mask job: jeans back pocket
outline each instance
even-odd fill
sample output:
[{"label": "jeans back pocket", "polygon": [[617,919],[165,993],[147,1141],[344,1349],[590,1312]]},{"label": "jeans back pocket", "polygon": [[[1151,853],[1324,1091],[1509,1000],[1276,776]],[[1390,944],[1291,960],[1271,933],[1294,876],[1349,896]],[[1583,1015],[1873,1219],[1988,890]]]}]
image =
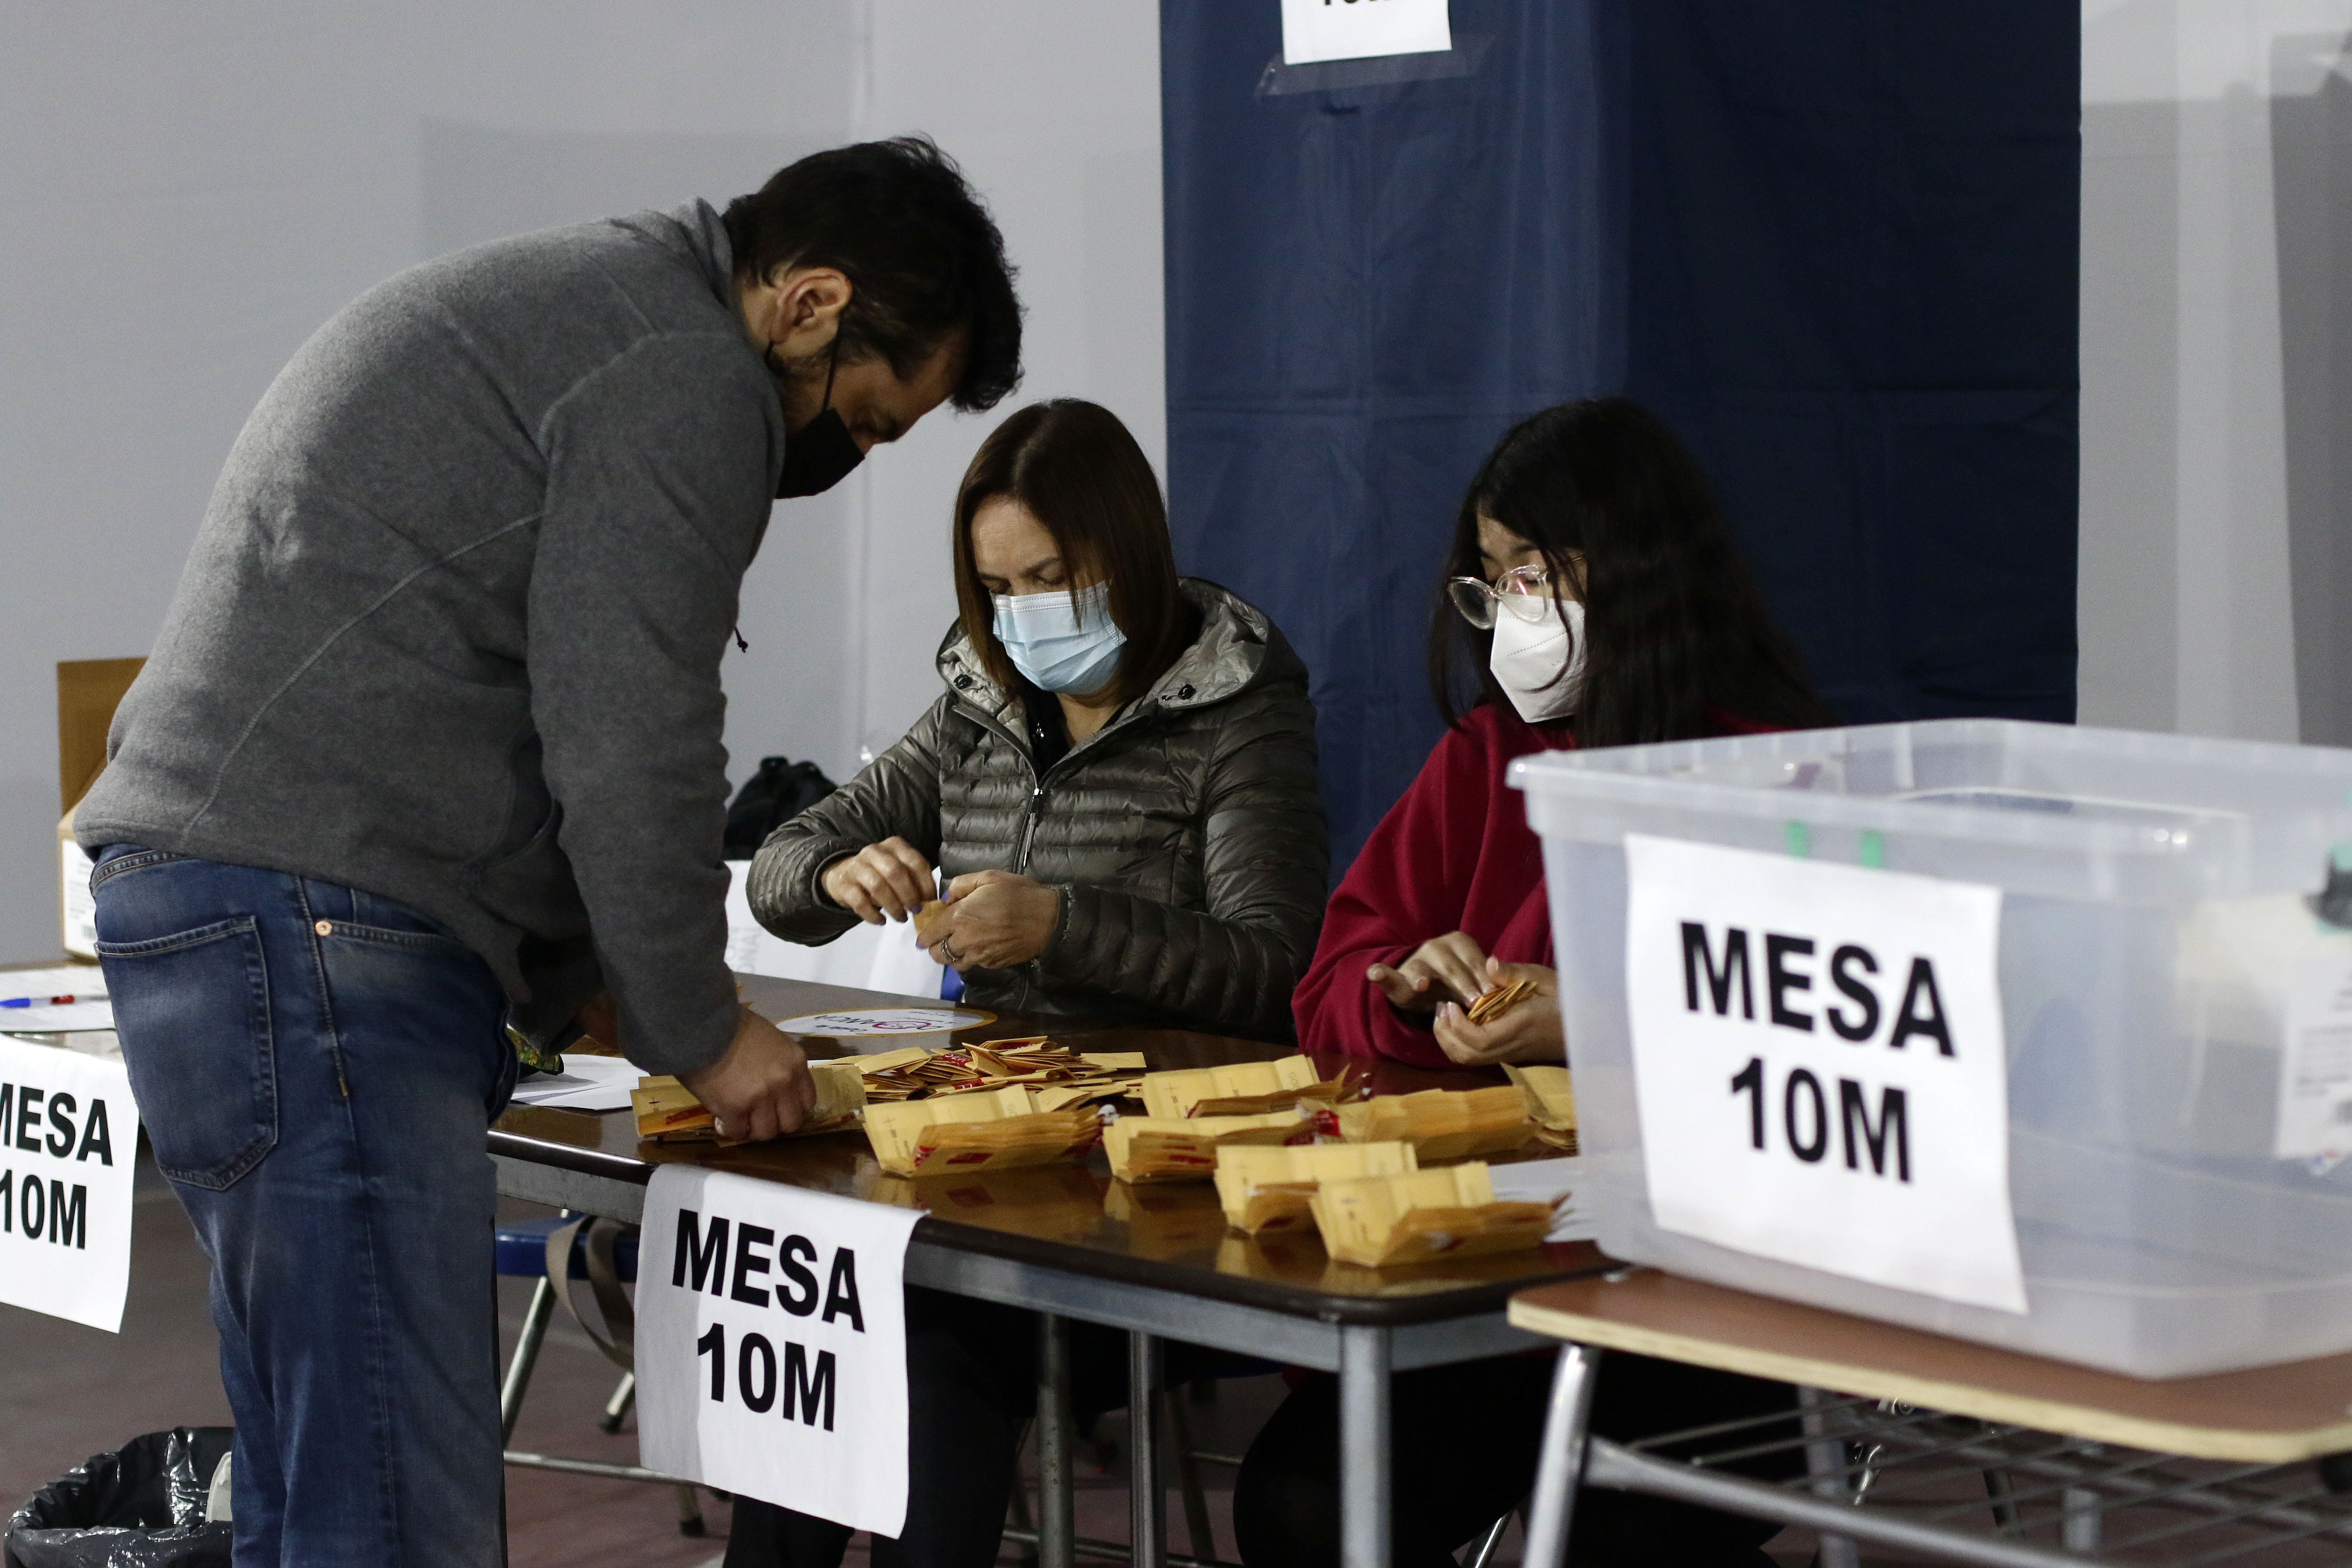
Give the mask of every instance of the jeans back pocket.
[{"label": "jeans back pocket", "polygon": [[97,942],[132,1090],[161,1173],[175,1182],[215,1190],[226,1188],[261,1162],[278,1140],[277,1090],[268,979],[257,921],[247,914],[162,937],[130,942]]}]

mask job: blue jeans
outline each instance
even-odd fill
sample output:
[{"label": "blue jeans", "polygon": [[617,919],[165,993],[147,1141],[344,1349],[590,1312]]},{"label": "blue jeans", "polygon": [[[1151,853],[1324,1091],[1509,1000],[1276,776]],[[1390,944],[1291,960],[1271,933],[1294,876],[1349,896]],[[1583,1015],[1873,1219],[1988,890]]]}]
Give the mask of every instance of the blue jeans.
[{"label": "blue jeans", "polygon": [[505,997],[486,963],[456,938],[396,901],[299,877],[119,845],[105,851],[93,875],[99,945],[133,1090],[159,1166],[174,1187],[213,1265],[210,1301],[236,1431],[233,1501],[236,1568],[494,1567],[501,1562],[502,1482],[492,1240],[496,1186],[484,1131],[509,1094],[518,1063],[502,1033]]}]

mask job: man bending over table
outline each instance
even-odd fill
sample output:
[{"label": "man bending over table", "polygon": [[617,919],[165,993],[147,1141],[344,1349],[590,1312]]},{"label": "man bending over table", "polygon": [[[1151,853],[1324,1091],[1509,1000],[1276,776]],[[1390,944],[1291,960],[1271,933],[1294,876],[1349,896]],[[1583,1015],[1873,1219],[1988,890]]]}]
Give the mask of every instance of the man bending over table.
[{"label": "man bending over table", "polygon": [[642,1068],[681,1076],[734,1137],[758,1140],[797,1126],[813,1096],[799,1048],[739,1004],[725,963],[721,657],[773,499],[821,492],[944,400],[984,410],[1018,383],[1020,316],[999,232],[952,164],[924,141],[850,146],[802,160],[720,215],[704,203],[501,241],[416,267],[368,292],[314,334],[273,384],[231,452],[152,656],[114,724],[109,767],[77,815],[77,837],[93,854],[99,942],[130,1073],[156,1152],[213,1262],[212,1305],[236,1431],[233,1500],[236,1564],[492,1566],[501,1562],[501,1462],[490,1230],[496,1192],[483,1137],[519,1070],[508,1032],[552,1038],[595,992],[610,991],[622,1047]]}]

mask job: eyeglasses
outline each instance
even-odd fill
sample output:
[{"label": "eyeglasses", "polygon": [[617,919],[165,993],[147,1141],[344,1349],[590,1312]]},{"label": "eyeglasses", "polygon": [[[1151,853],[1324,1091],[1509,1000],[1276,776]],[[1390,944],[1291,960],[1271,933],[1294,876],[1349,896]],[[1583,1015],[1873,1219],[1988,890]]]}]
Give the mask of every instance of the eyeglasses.
[{"label": "eyeglasses", "polygon": [[1489,629],[1495,626],[1499,605],[1528,624],[1540,621],[1549,614],[1553,599],[1552,578],[1548,565],[1532,563],[1503,573],[1492,584],[1473,576],[1450,578],[1445,588],[1454,608],[1474,628]]}]

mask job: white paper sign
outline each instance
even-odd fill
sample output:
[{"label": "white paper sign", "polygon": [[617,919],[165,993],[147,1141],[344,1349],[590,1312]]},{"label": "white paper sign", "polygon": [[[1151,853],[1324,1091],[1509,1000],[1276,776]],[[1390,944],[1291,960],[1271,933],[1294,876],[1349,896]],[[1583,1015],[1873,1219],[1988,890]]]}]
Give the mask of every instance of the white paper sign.
[{"label": "white paper sign", "polygon": [[127,1289],[131,1241],[133,1171],[140,1121],[121,1062],[0,1037],[0,1301],[119,1333]]},{"label": "white paper sign", "polygon": [[2299,959],[2288,994],[2274,1152],[2280,1157],[2314,1160],[2322,1170],[2333,1167],[2352,1146],[2352,943],[2323,936],[2308,944],[2314,950]]},{"label": "white paper sign", "polygon": [[2020,1312],[2027,1310],[2009,1189],[2005,1045],[1997,971],[2000,892],[1995,888],[1629,835],[1626,976],[1646,1182],[1660,1226],[1741,1251],[1945,1300]]},{"label": "white paper sign", "polygon": [[1448,0],[1282,0],[1283,49],[1285,64],[1297,65],[1330,60],[1404,54],[1449,51],[1452,47]]},{"label": "white paper sign", "polygon": [[903,1277],[906,1245],[920,1213],[714,1172],[666,1164],[652,1176],[643,1223],[636,1301],[640,1461],[648,1468],[895,1539],[904,1526],[908,1458]]}]

